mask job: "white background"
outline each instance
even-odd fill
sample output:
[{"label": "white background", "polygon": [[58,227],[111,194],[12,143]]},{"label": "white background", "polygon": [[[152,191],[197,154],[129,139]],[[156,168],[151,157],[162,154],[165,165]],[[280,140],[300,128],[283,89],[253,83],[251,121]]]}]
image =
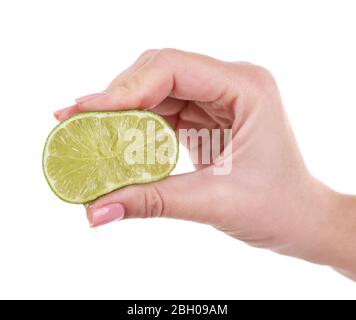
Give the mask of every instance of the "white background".
[{"label": "white background", "polygon": [[[242,60],[261,64],[273,72],[279,84],[288,114],[306,161],[313,174],[338,191],[356,194],[356,153],[355,149],[356,127],[356,10],[355,1],[175,1],[23,1],[5,0],[0,2],[0,132],[1,136],[0,215],[0,298],[264,298],[356,298],[356,285],[329,269],[247,246],[207,226],[172,220],[138,220],[124,221],[94,231],[89,229],[83,207],[62,202],[53,195],[44,179],[41,168],[42,149],[46,136],[56,123],[51,113],[56,109],[67,106],[78,96],[103,90],[111,79],[122,69],[126,67],[145,49],[171,47],[208,54],[224,60]],[[177,172],[191,170],[187,155],[182,153]]]}]

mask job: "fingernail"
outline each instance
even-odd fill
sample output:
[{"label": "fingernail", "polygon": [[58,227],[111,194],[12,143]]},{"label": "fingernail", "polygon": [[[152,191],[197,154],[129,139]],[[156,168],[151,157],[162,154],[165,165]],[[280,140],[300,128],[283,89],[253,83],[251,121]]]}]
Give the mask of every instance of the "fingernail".
[{"label": "fingernail", "polygon": [[121,220],[124,216],[125,212],[124,206],[119,203],[114,203],[116,204],[110,204],[101,208],[93,209],[91,211],[89,207],[88,211],[89,210],[88,214],[88,218],[90,225],[92,228],[109,223],[115,221]]},{"label": "fingernail", "polygon": [[98,92],[100,93],[96,93],[83,96],[76,99],[74,100],[78,103],[82,103],[93,99],[106,94],[106,92]]},{"label": "fingernail", "polygon": [[58,110],[54,112],[54,115],[57,120],[61,121],[78,112],[79,112],[77,104],[75,104],[75,105]]}]

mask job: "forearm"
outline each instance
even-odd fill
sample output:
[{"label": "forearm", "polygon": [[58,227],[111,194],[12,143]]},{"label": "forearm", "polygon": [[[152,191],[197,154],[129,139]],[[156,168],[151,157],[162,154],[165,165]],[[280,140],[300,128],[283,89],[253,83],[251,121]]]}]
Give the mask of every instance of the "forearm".
[{"label": "forearm", "polygon": [[303,209],[301,215],[300,223],[295,234],[295,239],[296,247],[291,254],[300,258],[319,264],[331,266],[339,272],[356,281],[356,196],[352,196],[340,194],[330,189],[313,178],[307,193],[308,195],[304,200],[302,205]]},{"label": "forearm", "polygon": [[338,201],[334,210],[335,220],[335,226],[334,228],[335,238],[331,240],[333,244],[330,248],[333,248],[333,253],[331,257],[330,265],[340,272],[356,281],[356,197],[354,196],[344,195],[338,194]]}]

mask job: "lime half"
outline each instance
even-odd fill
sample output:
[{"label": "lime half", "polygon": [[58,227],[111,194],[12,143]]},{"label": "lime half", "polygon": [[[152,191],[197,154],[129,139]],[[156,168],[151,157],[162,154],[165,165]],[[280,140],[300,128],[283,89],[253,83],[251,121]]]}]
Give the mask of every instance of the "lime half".
[{"label": "lime half", "polygon": [[54,128],[48,137],[43,151],[43,170],[46,178],[52,190],[62,200],[73,203],[86,203],[114,190],[127,185],[157,181],[167,176],[174,169],[178,156],[178,143],[175,133],[165,120],[158,115],[147,111],[129,110],[131,111],[105,112],[94,112],[80,113],[64,121]]}]

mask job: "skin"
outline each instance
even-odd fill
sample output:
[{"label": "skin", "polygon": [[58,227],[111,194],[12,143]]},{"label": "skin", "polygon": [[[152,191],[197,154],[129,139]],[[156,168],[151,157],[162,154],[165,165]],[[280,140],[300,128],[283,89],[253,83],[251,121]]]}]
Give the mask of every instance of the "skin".
[{"label": "skin", "polygon": [[[108,222],[114,217],[105,217],[108,205],[117,204],[116,208],[122,208],[121,218],[164,217],[182,219],[209,224],[235,238],[256,247],[267,248],[279,253],[330,266],[356,281],[356,198],[335,192],[314,178],[307,170],[290,127],[276,83],[272,75],[266,69],[247,63],[232,63],[221,61],[202,55],[170,49],[146,51],[126,70],[117,76],[103,93],[78,99],[74,106],[60,110],[55,113],[56,118],[61,121],[74,113],[86,111],[105,111],[127,109],[149,109],[163,116],[175,130],[191,128],[232,128],[232,172],[228,175],[218,176],[213,174],[214,165],[197,164],[195,172],[170,177],[158,182],[142,185],[129,186],[104,196],[86,208],[88,219],[92,226]],[[99,211],[104,219],[95,224],[95,214]]]}]

